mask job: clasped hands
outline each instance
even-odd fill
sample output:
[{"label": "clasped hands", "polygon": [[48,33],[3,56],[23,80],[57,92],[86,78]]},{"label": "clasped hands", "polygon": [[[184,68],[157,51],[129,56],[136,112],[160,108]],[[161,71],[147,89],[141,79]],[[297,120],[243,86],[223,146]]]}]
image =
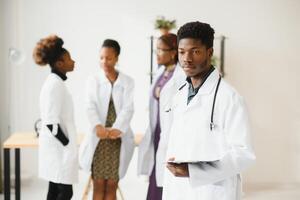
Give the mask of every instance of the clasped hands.
[{"label": "clasped hands", "polygon": [[101,125],[98,125],[94,128],[96,128],[96,135],[101,139],[117,139],[121,137],[121,131],[117,129],[113,128],[106,128]]}]

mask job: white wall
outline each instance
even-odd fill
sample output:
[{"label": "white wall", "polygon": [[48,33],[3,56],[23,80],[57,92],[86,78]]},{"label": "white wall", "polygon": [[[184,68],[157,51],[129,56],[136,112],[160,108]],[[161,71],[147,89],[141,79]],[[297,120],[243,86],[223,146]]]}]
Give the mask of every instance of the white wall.
[{"label": "white wall", "polygon": [[0,134],[1,132],[0,137],[2,140],[4,136],[8,131],[7,127],[8,120],[6,119],[7,117],[8,110],[7,110],[5,105],[7,102],[7,78],[5,78],[9,75],[7,71],[7,65],[6,61],[7,61],[5,56],[7,51],[6,50],[5,41],[6,35],[4,29],[5,31],[5,12],[4,1],[0,1],[0,47],[1,45],[0,52],[0,71],[1,69],[0,78],[0,92],[1,96],[0,101]]},{"label": "white wall", "polygon": [[[4,102],[3,98],[0,98],[0,147],[2,150],[2,133],[4,132],[3,128],[5,124],[4,121],[3,122],[5,112],[3,107]],[[3,35],[4,30],[3,29],[3,22],[4,24],[3,15],[4,10],[3,7],[3,3],[4,2],[0,1],[0,45],[2,48],[4,41]],[[0,94],[3,94],[5,89],[5,86],[4,73],[0,73]],[[4,67],[3,59],[4,55],[3,56],[2,51],[1,49],[0,58],[0,71],[3,71]],[[0,184],[1,190],[3,190],[2,185],[2,171],[0,171],[0,178],[1,182]],[[0,154],[0,161],[1,167],[0,165],[0,170],[2,170],[2,154]]]},{"label": "white wall", "polygon": [[[22,66],[12,67],[12,72],[10,76],[12,84],[12,131],[23,130],[32,130],[33,122],[39,117],[38,102],[39,90],[49,70],[45,68],[37,67],[31,59],[32,50],[39,39],[54,32],[65,39],[65,47],[70,50],[72,56],[76,62],[76,71],[69,75],[68,85],[73,96],[76,109],[76,121],[79,132],[87,132],[87,120],[84,116],[83,86],[88,75],[97,72],[99,59],[98,54],[99,48],[103,40],[107,37],[117,39],[122,46],[119,68],[135,78],[136,84],[135,106],[136,110],[132,124],[135,132],[143,132],[146,126],[147,116],[147,100],[149,84],[148,72],[149,66],[149,35],[158,34],[153,28],[153,21],[157,15],[164,15],[169,18],[176,18],[179,26],[189,21],[198,20],[210,23],[215,29],[218,35],[223,34],[229,38],[226,42],[226,57],[225,70],[227,74],[226,79],[234,85],[247,101],[253,126],[253,140],[257,156],[257,164],[245,174],[245,181],[250,182],[300,182],[300,176],[300,135],[300,118],[299,93],[300,79],[296,78],[300,71],[298,65],[300,58],[298,54],[300,50],[300,22],[300,1],[294,0],[264,0],[242,1],[235,0],[223,1],[212,0],[208,1],[195,0],[176,2],[171,0],[161,1],[156,0],[150,1],[131,0],[127,1],[86,1],[82,3],[72,0],[65,1],[57,0],[48,1],[30,0],[23,1],[13,0],[3,0],[5,5],[4,44],[5,49],[1,49],[1,56],[6,55],[7,48],[13,44],[24,50],[27,58]],[[36,154],[28,151],[23,157],[24,163],[23,170],[34,173],[36,168],[24,159],[36,161]],[[13,29],[18,30],[16,36],[12,35]],[[14,10],[18,13],[9,12]]]},{"label": "white wall", "polygon": [[[9,12],[11,12],[10,15],[13,16],[12,8],[14,4],[13,2],[9,3],[6,1],[0,0],[0,95],[0,134],[1,148],[2,146],[2,142],[6,139],[9,134],[9,130],[10,106],[9,101],[10,97],[10,84],[11,80],[10,71],[10,67],[8,63],[8,52],[9,46],[8,42],[13,43],[12,35],[15,24],[13,23],[15,18],[9,18]],[[0,158],[2,156],[2,152],[1,154]]]},{"label": "white wall", "polygon": [[[0,46],[3,47],[4,45],[4,39],[3,35],[4,31],[3,26],[4,28],[4,5],[3,1],[0,1]],[[3,96],[1,96],[0,101],[0,122],[0,133],[2,133],[4,131],[2,130],[4,125],[3,120],[4,116],[2,115],[5,113],[3,109],[4,106],[3,105],[4,103]],[[5,86],[4,73],[0,73],[0,92],[2,95],[5,89]],[[1,48],[0,59],[0,70],[3,71],[4,69],[4,63],[3,58],[4,60],[3,48]],[[1,138],[2,134],[0,134],[0,141],[1,143]]]}]

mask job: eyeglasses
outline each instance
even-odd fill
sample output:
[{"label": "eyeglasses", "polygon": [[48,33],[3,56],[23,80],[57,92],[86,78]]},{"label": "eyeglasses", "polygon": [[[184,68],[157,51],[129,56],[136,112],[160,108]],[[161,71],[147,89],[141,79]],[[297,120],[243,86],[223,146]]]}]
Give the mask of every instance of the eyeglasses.
[{"label": "eyeglasses", "polygon": [[154,49],[154,53],[158,54],[162,54],[166,52],[168,52],[173,50],[175,49],[163,49],[159,48],[155,50]]}]

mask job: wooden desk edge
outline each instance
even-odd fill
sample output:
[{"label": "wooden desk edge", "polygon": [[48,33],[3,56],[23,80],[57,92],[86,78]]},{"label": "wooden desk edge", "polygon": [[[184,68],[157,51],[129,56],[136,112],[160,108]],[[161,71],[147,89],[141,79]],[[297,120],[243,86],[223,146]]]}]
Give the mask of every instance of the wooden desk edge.
[{"label": "wooden desk edge", "polygon": [[[35,135],[35,133],[29,132],[26,132],[22,133],[16,133],[12,134],[9,138],[4,141],[2,148],[4,149],[23,148],[34,148],[38,147],[38,139]],[[139,133],[134,135],[134,141],[136,146],[138,146],[140,143],[144,135]],[[13,143],[13,141],[14,139],[19,137],[23,137],[24,139],[24,135],[27,141],[29,138],[31,141],[27,143],[17,143],[19,144]],[[78,145],[80,145],[80,144],[83,139],[85,134],[81,133],[79,133],[78,136]],[[25,136],[26,134],[27,136]]]}]

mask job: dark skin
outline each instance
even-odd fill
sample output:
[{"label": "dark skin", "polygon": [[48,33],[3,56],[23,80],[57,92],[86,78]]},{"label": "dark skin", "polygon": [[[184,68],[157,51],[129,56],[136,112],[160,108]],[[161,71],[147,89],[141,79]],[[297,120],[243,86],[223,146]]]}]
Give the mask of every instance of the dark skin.
[{"label": "dark skin", "polygon": [[[109,80],[112,84],[113,83],[117,80],[118,74],[115,68],[115,66],[118,61],[118,56],[113,48],[109,47],[102,47],[100,51],[100,65],[102,69],[103,69],[106,76]],[[96,130],[97,136],[101,139],[116,139],[121,137],[121,131],[117,129],[107,128],[99,124],[96,126]]]},{"label": "dark skin", "polygon": [[[100,65],[101,67],[104,71],[105,75],[112,84],[116,81],[118,76],[118,72],[116,71],[115,66],[118,60],[118,56],[116,52],[113,48],[109,47],[102,47],[100,51]],[[93,190],[93,200],[116,200],[116,191],[118,187],[118,180],[106,179],[94,179],[93,182],[94,189]],[[117,139],[121,137],[121,131],[117,129],[104,127],[103,125],[99,124],[97,125],[96,126],[96,132],[97,136],[101,139]]]},{"label": "dark skin", "polygon": [[[213,54],[213,48],[208,48],[198,39],[188,38],[184,38],[179,41],[178,48],[178,56],[179,62],[183,69],[186,75],[191,78],[191,81],[194,88],[196,88],[202,84],[204,80],[205,75],[207,74],[210,69],[211,65],[211,58]],[[167,167],[174,176],[179,177],[189,177],[188,164],[190,163],[175,163],[171,161],[176,161],[176,158],[173,157],[168,159]]]},{"label": "dark skin", "polygon": [[[164,65],[165,68],[164,75],[167,76],[169,72],[173,70],[174,69],[176,65],[176,61],[177,51],[176,49],[173,49],[164,42],[163,40],[159,39],[157,42],[156,55],[157,53],[157,64],[162,65]],[[155,90],[155,95],[158,99],[159,98],[161,89],[160,87],[156,87]]]},{"label": "dark skin", "polygon": [[67,51],[63,53],[60,57],[55,63],[55,69],[62,73],[63,74],[67,74],[65,73],[70,72],[74,70],[74,67],[75,61],[73,60],[72,59],[69,52]]},{"label": "dark skin", "polygon": [[104,71],[107,78],[113,83],[117,78],[118,74],[115,68],[116,63],[117,65],[118,60],[118,56],[114,48],[110,47],[102,47],[100,51],[100,65],[101,67]]},{"label": "dark skin", "polygon": [[192,83],[194,88],[195,88],[202,84],[203,81],[205,76],[210,69],[211,63],[211,58],[213,54],[213,48],[207,48],[200,40],[189,38],[184,38],[186,39],[182,39],[179,41],[178,52],[179,56],[178,56],[180,64],[182,67],[186,75],[191,78]]},{"label": "dark skin", "polygon": [[175,57],[177,53],[178,52],[174,49],[172,49],[162,40],[158,40],[157,43],[157,64],[166,66],[167,69],[170,66],[174,66],[172,65],[176,64]]}]

